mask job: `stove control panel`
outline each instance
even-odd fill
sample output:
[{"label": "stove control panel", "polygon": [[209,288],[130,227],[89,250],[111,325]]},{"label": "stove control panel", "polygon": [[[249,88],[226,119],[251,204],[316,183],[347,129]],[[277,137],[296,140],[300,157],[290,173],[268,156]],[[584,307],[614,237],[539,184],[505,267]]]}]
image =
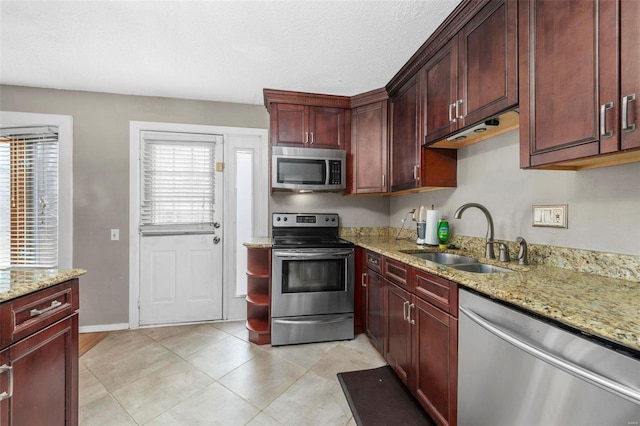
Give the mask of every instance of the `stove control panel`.
[{"label": "stove control panel", "polygon": [[332,213],[309,214],[307,213],[272,213],[272,227],[339,227],[339,215]]}]

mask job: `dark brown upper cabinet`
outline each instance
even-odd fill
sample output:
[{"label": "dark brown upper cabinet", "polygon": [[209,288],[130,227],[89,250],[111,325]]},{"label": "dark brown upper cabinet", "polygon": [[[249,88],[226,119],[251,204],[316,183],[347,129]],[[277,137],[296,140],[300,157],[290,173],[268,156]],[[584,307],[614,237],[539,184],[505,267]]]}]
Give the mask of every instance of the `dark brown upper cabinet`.
[{"label": "dark brown upper cabinet", "polygon": [[348,152],[349,156],[349,167],[350,175],[347,179],[350,194],[387,193],[389,180],[388,171],[388,97],[384,88],[352,97],[352,131],[350,148]]},{"label": "dark brown upper cabinet", "polygon": [[421,71],[424,118],[425,144],[434,143],[455,132],[493,117],[513,107],[518,104],[517,67],[517,2],[509,0],[490,2],[466,23],[458,33],[431,57]]},{"label": "dark brown upper cabinet", "polygon": [[637,98],[640,94],[640,36],[637,26],[640,21],[640,2],[615,0],[558,2],[551,0],[520,0],[519,5],[520,95],[520,167],[576,170],[635,161],[640,161],[640,107]]},{"label": "dark brown upper cabinet", "polygon": [[336,96],[264,89],[265,104],[270,114],[270,138],[272,145],[299,147],[333,149],[347,149],[350,132],[350,97]]},{"label": "dark brown upper cabinet", "polygon": [[390,188],[392,192],[418,188],[420,184],[420,158],[421,136],[420,97],[418,74],[408,81],[390,100],[391,115],[390,144]]}]

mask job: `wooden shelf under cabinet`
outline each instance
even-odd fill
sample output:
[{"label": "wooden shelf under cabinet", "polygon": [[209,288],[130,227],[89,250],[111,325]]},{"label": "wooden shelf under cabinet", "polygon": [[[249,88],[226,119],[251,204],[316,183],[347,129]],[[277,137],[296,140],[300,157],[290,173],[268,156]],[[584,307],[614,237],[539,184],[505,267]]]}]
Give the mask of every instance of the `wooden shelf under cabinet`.
[{"label": "wooden shelf under cabinet", "polygon": [[246,298],[247,306],[247,317],[246,326],[249,332],[249,341],[258,344],[266,344],[270,343],[270,281],[271,259],[271,248],[247,248],[247,294]]}]

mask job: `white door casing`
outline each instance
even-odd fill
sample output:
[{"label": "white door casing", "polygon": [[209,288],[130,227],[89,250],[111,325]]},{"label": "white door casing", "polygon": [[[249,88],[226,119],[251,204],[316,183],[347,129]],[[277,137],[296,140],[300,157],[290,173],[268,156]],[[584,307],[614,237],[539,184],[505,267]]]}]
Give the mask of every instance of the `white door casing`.
[{"label": "white door casing", "polygon": [[[224,135],[224,157],[228,158],[228,147],[239,141],[241,146],[245,141],[252,141],[254,147],[259,146],[254,162],[256,169],[254,173],[254,190],[256,198],[253,227],[255,236],[267,236],[268,207],[268,129],[263,129],[169,123],[130,121],[130,172],[129,259],[129,328],[137,328],[141,325],[138,307],[140,293],[140,264],[141,260],[140,239],[138,231],[140,188],[139,172],[140,134],[144,131],[155,131],[178,132]],[[232,248],[228,246],[232,239],[225,237],[231,228],[224,223],[220,226],[223,232],[219,233],[223,254],[222,275],[223,279],[222,296],[222,319],[235,319],[244,317],[246,303],[244,297],[235,296],[235,281],[227,279],[231,275],[235,276],[235,259]],[[234,217],[230,205],[226,200],[230,190],[225,178],[223,199],[225,200],[223,217]],[[189,322],[189,320],[177,322]]]}]

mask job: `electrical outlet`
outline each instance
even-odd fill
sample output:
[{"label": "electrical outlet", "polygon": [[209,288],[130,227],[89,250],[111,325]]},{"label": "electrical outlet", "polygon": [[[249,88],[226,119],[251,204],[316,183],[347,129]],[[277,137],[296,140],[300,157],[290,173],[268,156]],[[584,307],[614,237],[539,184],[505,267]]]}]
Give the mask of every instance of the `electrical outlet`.
[{"label": "electrical outlet", "polygon": [[113,241],[118,241],[119,239],[119,229],[111,229],[110,233],[112,242]]},{"label": "electrical outlet", "polygon": [[567,212],[568,204],[561,204],[559,205],[533,205],[532,208],[533,226],[538,227],[544,227],[567,228],[568,219]]}]

